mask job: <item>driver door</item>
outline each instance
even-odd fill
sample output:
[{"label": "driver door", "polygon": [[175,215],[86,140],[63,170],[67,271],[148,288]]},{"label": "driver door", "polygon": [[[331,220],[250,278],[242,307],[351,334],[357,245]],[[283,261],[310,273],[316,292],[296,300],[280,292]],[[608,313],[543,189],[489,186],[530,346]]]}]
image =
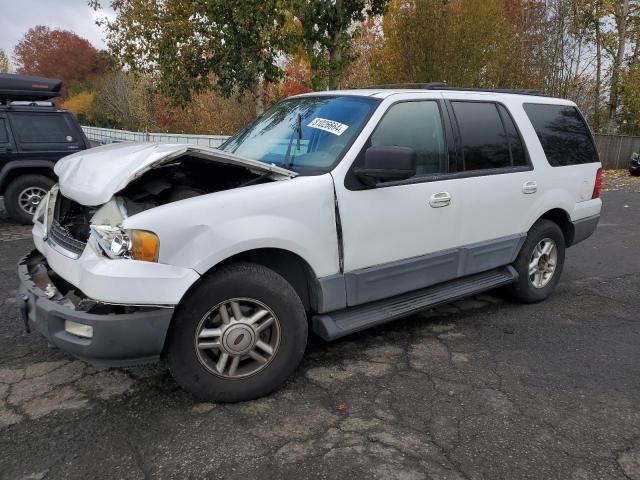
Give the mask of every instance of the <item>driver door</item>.
[{"label": "driver door", "polygon": [[[347,292],[347,304],[351,306],[393,296],[454,278],[458,275],[458,255],[456,247],[460,245],[461,227],[460,222],[461,194],[459,182],[455,179],[442,179],[449,171],[449,157],[455,153],[443,104],[437,99],[411,99],[390,104],[346,175],[344,185],[336,181],[336,191],[342,228],[344,269]],[[363,163],[365,150],[371,146],[395,146],[410,147],[416,151],[417,167],[415,176],[407,180],[380,184],[376,187],[367,187],[354,175],[354,168]]]}]

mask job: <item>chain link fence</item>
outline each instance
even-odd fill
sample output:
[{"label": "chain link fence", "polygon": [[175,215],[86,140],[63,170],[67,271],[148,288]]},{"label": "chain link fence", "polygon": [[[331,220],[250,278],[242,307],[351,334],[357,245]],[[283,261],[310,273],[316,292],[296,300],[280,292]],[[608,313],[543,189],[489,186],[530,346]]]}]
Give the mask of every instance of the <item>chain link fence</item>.
[{"label": "chain link fence", "polygon": [[100,145],[123,142],[152,142],[167,143],[190,144],[215,148],[221,145],[228,137],[220,135],[201,135],[179,134],[162,133],[138,132],[86,126],[82,126],[83,131],[87,137],[92,143]]}]

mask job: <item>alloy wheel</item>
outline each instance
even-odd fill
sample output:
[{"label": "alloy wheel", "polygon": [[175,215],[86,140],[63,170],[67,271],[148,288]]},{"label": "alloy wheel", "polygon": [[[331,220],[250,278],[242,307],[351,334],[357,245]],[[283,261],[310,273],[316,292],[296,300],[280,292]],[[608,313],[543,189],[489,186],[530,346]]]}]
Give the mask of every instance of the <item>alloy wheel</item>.
[{"label": "alloy wheel", "polygon": [[199,323],[194,340],[194,345],[199,362],[212,374],[226,378],[233,379],[251,376],[264,369],[276,355],[280,342],[280,323],[271,309],[258,300],[246,298],[233,298],[220,303],[207,312]]},{"label": "alloy wheel", "polygon": [[39,204],[45,196],[47,192],[46,190],[40,187],[36,187],[32,186],[24,189],[21,191],[18,197],[18,203],[21,209],[30,215],[34,214]]},{"label": "alloy wheel", "polygon": [[532,285],[536,288],[544,288],[552,279],[556,269],[558,256],[556,244],[551,238],[544,238],[537,244],[532,253],[529,264],[529,279]]}]

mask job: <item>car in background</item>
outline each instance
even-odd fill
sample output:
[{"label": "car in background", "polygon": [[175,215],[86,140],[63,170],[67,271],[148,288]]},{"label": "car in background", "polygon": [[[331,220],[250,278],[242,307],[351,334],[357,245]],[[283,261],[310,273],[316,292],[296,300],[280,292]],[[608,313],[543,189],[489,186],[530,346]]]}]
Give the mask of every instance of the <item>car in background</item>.
[{"label": "car in background", "polygon": [[640,152],[636,152],[632,154],[629,166],[629,170],[630,174],[636,176],[640,175]]},{"label": "car in background", "polygon": [[55,182],[53,167],[59,159],[70,154],[89,148],[90,144],[73,114],[54,105],[49,99],[59,96],[61,82],[55,79],[0,73],[0,195],[4,195],[4,205],[9,216],[20,223],[29,224],[40,202]]}]

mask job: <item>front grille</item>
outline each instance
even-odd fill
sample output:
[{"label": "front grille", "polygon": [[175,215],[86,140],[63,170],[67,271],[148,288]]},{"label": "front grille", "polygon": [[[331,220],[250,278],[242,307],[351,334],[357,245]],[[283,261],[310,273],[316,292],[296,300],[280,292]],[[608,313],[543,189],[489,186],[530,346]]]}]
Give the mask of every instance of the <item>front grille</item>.
[{"label": "front grille", "polygon": [[67,229],[60,225],[58,221],[54,219],[52,222],[49,233],[49,239],[55,244],[76,255],[81,255],[85,248],[86,243],[74,238]]}]

